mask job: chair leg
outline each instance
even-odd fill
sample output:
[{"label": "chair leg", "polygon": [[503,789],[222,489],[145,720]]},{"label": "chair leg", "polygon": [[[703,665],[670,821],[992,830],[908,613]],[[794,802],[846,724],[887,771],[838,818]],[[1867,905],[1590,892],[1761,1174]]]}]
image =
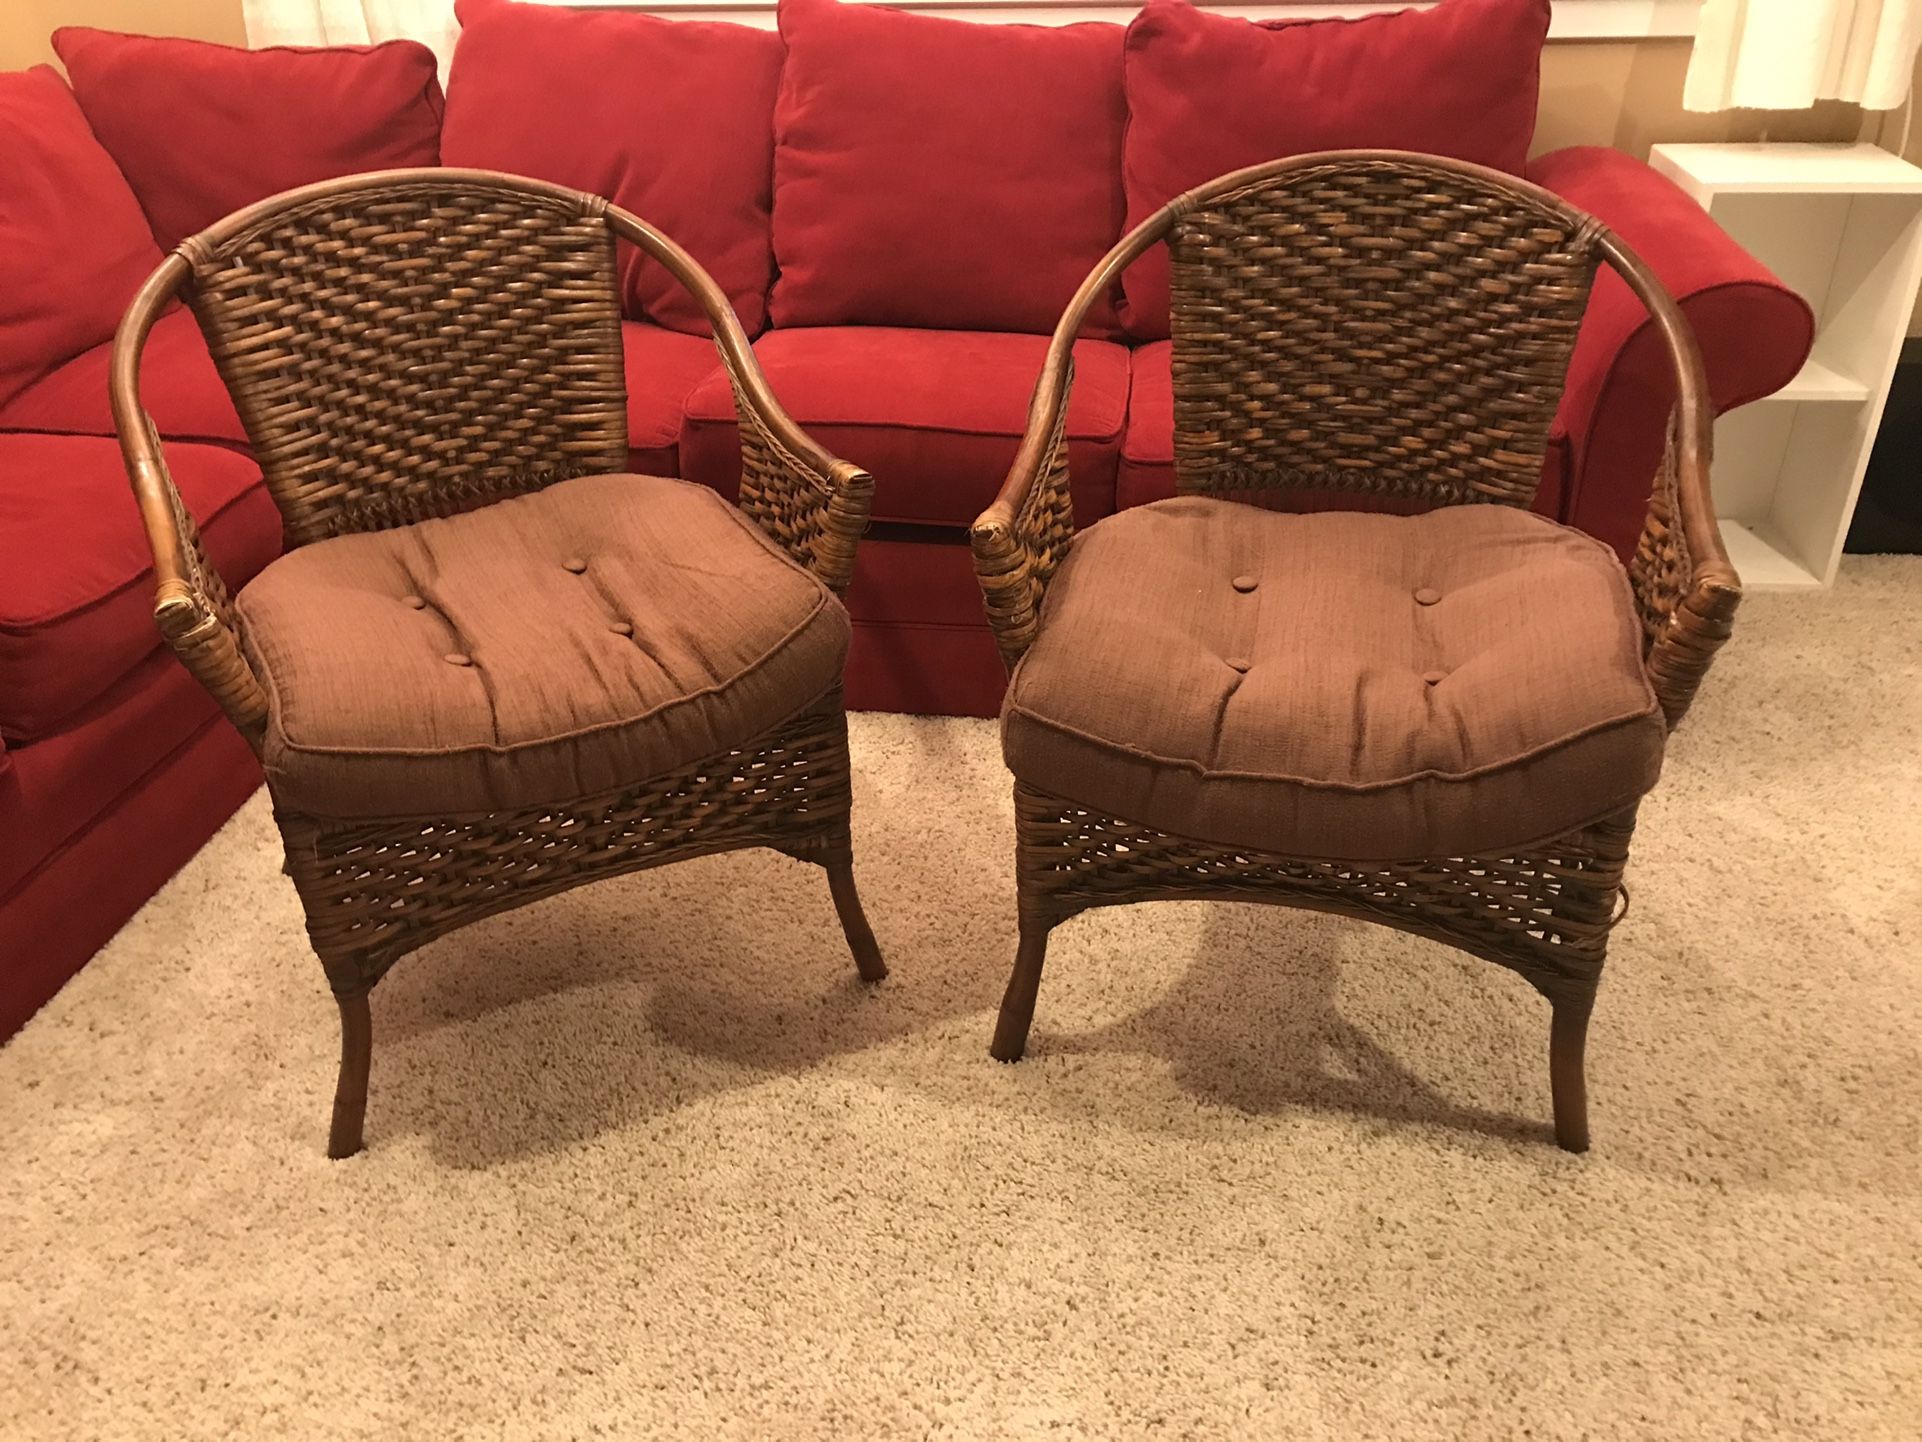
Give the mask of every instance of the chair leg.
[{"label": "chair leg", "polygon": [[862,981],[874,983],[886,978],[888,971],[860,901],[850,857],[824,863],[834,904],[848,945]]},{"label": "chair leg", "polygon": [[990,1052],[994,1059],[1005,1062],[1019,1061],[1024,1053],[1035,1006],[1052,923],[1039,918],[1023,915],[1020,926],[1020,939],[1016,959],[1000,1010]]},{"label": "chair leg", "polygon": [[364,1117],[368,1092],[372,1039],[369,991],[336,995],[341,1017],[342,1049],[328,1150],[329,1157],[335,1159],[350,1157],[362,1150]]},{"label": "chair leg", "polygon": [[1586,1035],[1593,1004],[1593,996],[1561,1000],[1553,1004],[1550,1043],[1550,1068],[1557,1144],[1566,1151],[1582,1154],[1590,1145],[1584,1068]]}]

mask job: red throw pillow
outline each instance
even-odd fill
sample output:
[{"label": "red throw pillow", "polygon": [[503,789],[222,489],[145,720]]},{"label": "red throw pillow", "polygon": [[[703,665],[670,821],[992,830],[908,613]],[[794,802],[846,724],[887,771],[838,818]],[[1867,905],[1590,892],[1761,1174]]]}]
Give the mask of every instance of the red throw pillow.
[{"label": "red throw pillow", "polygon": [[[1527,158],[1537,111],[1540,55],[1549,22],[1549,0],[1445,0],[1435,7],[1348,20],[1251,22],[1202,12],[1183,0],[1152,0],[1127,28],[1126,92],[1130,115],[1124,167],[1129,228],[1182,192],[1231,170],[1297,154],[1336,148],[1398,148],[1445,155],[1519,173]],[[1157,246],[1123,275],[1124,318],[1135,336],[1154,340],[1170,334],[1167,249]]]},{"label": "red throw pillow", "polygon": [[[776,113],[774,248],[779,271],[772,302],[776,326],[875,324],[1045,333],[1051,330],[1076,288],[1121,233],[1120,155],[1124,120],[1120,27],[1093,23],[1057,27],[948,20],[835,0],[781,0],[779,16],[789,52]],[[1113,306],[1104,298],[1090,315],[1089,331],[1106,334],[1117,327]]]},{"label": "red throw pillow", "polygon": [[0,75],[0,259],[0,406],[56,367],[109,339],[134,292],[162,259],[132,191],[90,129],[69,88],[51,66]]},{"label": "red throw pillow", "polygon": [[411,40],[361,47],[244,49],[191,40],[138,36],[69,26],[54,32],[53,40],[87,120],[127,177],[161,245],[170,247],[235,210],[285,189],[363,171],[437,164],[442,101],[433,53]]},{"label": "red throw pillow", "polygon": [[[494,0],[458,0],[455,11],[463,26],[452,64],[442,150],[445,164],[508,170],[609,197],[687,249],[723,289],[750,335],[762,329],[771,274],[770,225],[773,108],[784,53],[779,35],[747,26]],[[630,249],[622,258],[625,313],[685,332],[707,333],[705,313],[664,268]]]}]

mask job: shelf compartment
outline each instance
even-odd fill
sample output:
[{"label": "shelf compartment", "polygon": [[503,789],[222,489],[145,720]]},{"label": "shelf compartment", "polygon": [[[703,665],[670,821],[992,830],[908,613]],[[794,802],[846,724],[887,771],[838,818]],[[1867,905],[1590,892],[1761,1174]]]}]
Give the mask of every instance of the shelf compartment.
[{"label": "shelf compartment", "polygon": [[1738,572],[1755,589],[1804,589],[1832,582],[1922,272],[1922,170],[1874,146],[1764,145],[1656,146],[1650,162],[1679,183],[1741,244],[1809,302],[1817,323],[1812,357],[1777,394],[1729,413],[1717,421],[1712,490]]},{"label": "shelf compartment", "polygon": [[1798,374],[1783,388],[1759,402],[1830,402],[1859,404],[1869,401],[1874,393],[1870,386],[1822,362],[1819,358],[1811,357]]},{"label": "shelf compartment", "polygon": [[1753,527],[1738,521],[1724,521],[1721,527],[1726,550],[1746,592],[1766,592],[1819,590],[1825,582],[1794,555],[1787,545],[1760,523]]}]

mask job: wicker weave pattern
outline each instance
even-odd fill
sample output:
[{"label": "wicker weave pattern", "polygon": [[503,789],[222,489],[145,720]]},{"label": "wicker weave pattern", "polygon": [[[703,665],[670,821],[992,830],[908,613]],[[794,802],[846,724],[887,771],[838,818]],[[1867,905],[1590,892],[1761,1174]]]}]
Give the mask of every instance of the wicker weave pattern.
[{"label": "wicker weave pattern", "polygon": [[1279,489],[1354,491],[1433,506],[1486,500],[1527,507],[1537,490],[1548,434],[1599,257],[1594,222],[1464,176],[1390,162],[1317,166],[1211,198],[1178,219],[1171,233],[1176,488],[1260,502]]},{"label": "wicker weave pattern", "polygon": [[[208,557],[195,519],[185,506],[177,490],[170,486],[166,493],[169,506],[183,542],[191,585],[202,609],[222,630],[238,635],[239,617],[229,588]],[[150,417],[143,417],[155,447],[160,444]]]},{"label": "wicker weave pattern", "polygon": [[1347,863],[1300,860],[1174,837],[1134,823],[1098,814],[1017,783],[1018,871],[1024,906],[1039,908],[1050,923],[1091,907],[1140,901],[1206,898],[1265,902],[1335,912],[1396,927],[1442,941],[1519,972],[1550,998],[1592,993],[1602,969],[1609,932],[1624,910],[1622,877],[1635,820],[1634,809],[1542,846],[1498,856],[1430,859],[1393,863]]},{"label": "wicker weave pattern", "polygon": [[680,770],[595,797],[533,809],[460,818],[423,817],[384,823],[345,823],[283,814],[289,869],[306,911],[309,935],[337,992],[369,988],[399,956],[471,921],[589,881],[713,852],[763,844],[821,860],[849,854],[850,770],[845,717],[838,692],[829,694],[761,739]]},{"label": "wicker weave pattern", "polygon": [[324,196],[276,211],[223,243],[194,238],[181,248],[193,263],[196,310],[284,518],[290,545],[441,516],[579,474],[619,471],[626,465],[625,403],[613,243],[599,202],[577,203],[509,186],[441,185],[411,179],[338,197]]},{"label": "wicker weave pattern", "polygon": [[1005,663],[1011,667],[1034,641],[1046,586],[1071,547],[1074,525],[1065,433],[1065,406],[1049,437],[1038,477],[1009,528],[988,532],[977,530],[973,537],[976,573],[982,587],[991,625]]},{"label": "wicker weave pattern", "polygon": [[737,505],[804,566],[816,573],[837,594],[844,594],[852,578],[857,543],[866,526],[872,499],[872,479],[866,473],[844,463],[825,469],[782,443],[736,378],[733,384],[741,448],[741,477]]},{"label": "wicker weave pattern", "polygon": [[[266,696],[245,657],[238,614],[224,580],[209,562],[197,525],[161,464],[155,467],[158,494],[162,497],[180,550],[180,579],[160,583],[155,613],[156,624],[189,671],[212,695],[252,743],[257,744],[269,710]],[[138,420],[156,457],[160,453],[151,418],[142,412]]]},{"label": "wicker weave pattern", "polygon": [[1685,530],[1680,521],[1682,511],[1676,425],[1672,423],[1670,437],[1652,489],[1649,511],[1629,571],[1645,635],[1645,667],[1671,730],[1684,717],[1715,656],[1732,633],[1733,617],[1741,599],[1738,590],[1697,580]]}]

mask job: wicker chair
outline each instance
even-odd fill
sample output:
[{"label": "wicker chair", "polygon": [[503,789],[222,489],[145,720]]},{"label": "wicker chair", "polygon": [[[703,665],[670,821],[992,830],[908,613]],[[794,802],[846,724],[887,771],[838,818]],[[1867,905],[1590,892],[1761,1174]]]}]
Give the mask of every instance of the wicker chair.
[{"label": "wicker chair", "polygon": [[[1468,165],[1392,152],[1333,152],[1238,171],[1181,196],[1122,239],[1081,287],[1055,331],[1017,458],[1002,492],[971,531],[977,572],[1011,679],[1002,736],[1015,783],[1020,944],[991,1051],[1008,1062],[1023,1054],[1051,927],[1088,907],[1180,898],[1258,899],[1398,926],[1517,971],[1551,1002],[1550,1059],[1557,1141],[1574,1152],[1589,1144],[1582,1054],[1640,797],[1656,777],[1666,730],[1679,722],[1730,625],[1741,594],[1710,505],[1710,414],[1698,351],[1677,308],[1642,262],[1607,228],[1533,185]],[[1627,571],[1597,543],[1528,512],[1590,283],[1605,260],[1643,301],[1672,360],[1679,399],[1638,553]],[[1176,498],[1120,513],[1074,535],[1062,434],[1074,340],[1089,305],[1144,250],[1166,239],[1172,251]]]},{"label": "wicker chair", "polygon": [[[339,1004],[343,1044],[329,1150],[337,1158],[360,1150],[371,1052],[370,990],[398,957],[469,922],[586,882],[713,852],[764,845],[822,867],[861,977],[886,974],[851,874],[849,756],[839,681],[849,625],[840,603],[871,502],[871,477],[821,450],[780,410],[721,291],[683,250],[636,218],[591,195],[493,173],[438,169],[374,173],[315,185],[264,201],[183,242],[144,285],[119,328],[111,390],[124,456],[154,554],[159,629],[261,756],[309,934]],[[738,400],[744,449],[739,509],[688,483],[629,475],[615,239],[669,270],[704,306]],[[284,519],[287,554],[230,597],[182,506],[138,391],[142,343],[177,292],[193,307]]]}]

